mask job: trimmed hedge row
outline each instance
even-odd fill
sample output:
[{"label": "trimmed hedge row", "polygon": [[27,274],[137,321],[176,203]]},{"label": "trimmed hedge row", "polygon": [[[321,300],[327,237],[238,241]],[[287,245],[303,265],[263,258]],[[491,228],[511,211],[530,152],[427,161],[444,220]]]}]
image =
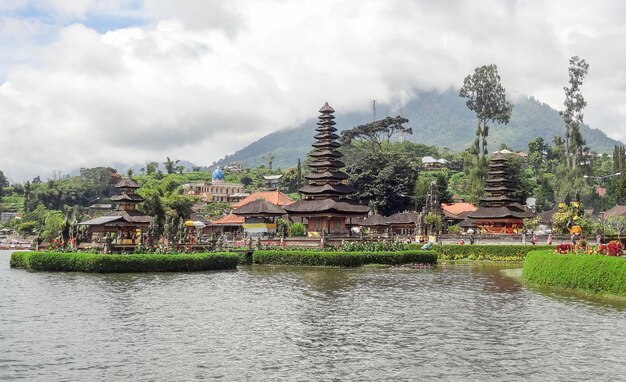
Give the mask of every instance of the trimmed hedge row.
[{"label": "trimmed hedge row", "polygon": [[524,261],[528,252],[532,251],[553,249],[554,247],[546,245],[477,245],[467,244],[463,245],[453,244],[448,244],[444,245],[434,245],[430,248],[438,254],[438,260],[458,260],[462,259],[475,260],[506,261]]},{"label": "trimmed hedge row", "polygon": [[354,267],[369,264],[378,264],[395,265],[415,263],[430,264],[436,264],[437,260],[437,255],[432,251],[418,251],[370,252],[323,252],[301,251],[293,251],[283,250],[279,251],[265,250],[256,250],[253,255],[253,263],[258,264],[291,265],[312,266],[335,266]]},{"label": "trimmed hedge row", "polygon": [[84,272],[113,273],[142,272],[180,272],[235,269],[240,259],[236,254],[230,253],[176,254],[178,255],[154,254],[112,255],[104,254],[76,253],[39,252],[12,252],[9,266],[13,268],[20,268],[41,271]]},{"label": "trimmed hedge row", "polygon": [[548,287],[571,288],[584,290],[596,293],[607,293],[615,295],[626,296],[626,258],[597,255],[566,255],[544,250],[530,252],[525,260],[522,274],[524,279],[535,284]]}]

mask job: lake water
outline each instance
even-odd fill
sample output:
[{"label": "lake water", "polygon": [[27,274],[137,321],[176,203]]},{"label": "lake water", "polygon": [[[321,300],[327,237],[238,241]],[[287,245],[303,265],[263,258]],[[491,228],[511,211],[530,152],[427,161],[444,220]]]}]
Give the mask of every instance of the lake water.
[{"label": "lake water", "polygon": [[218,378],[224,380],[356,380],[360,381],[469,380],[517,381],[532,380],[600,381],[626,379],[626,308],[528,288],[502,274],[503,266],[467,265],[438,266],[431,269],[346,269],[241,267],[236,271],[199,273],[121,274],[40,273],[9,269],[9,251],[0,251],[0,380],[81,381],[106,380],[189,380]]}]

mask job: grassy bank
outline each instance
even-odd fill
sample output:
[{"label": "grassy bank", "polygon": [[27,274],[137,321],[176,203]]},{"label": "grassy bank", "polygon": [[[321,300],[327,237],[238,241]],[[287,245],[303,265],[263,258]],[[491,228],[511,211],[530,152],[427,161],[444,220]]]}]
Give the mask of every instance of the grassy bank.
[{"label": "grassy bank", "polygon": [[257,264],[292,265],[315,266],[335,266],[352,267],[361,266],[369,264],[378,264],[395,265],[415,263],[428,264],[435,264],[437,260],[436,254],[432,251],[413,250],[405,251],[353,252],[336,252],[293,251],[285,250],[276,251],[268,250],[258,250],[253,253],[253,262]]},{"label": "grassy bank", "polygon": [[530,252],[524,262],[523,279],[539,286],[577,289],[589,292],[622,296],[626,296],[626,258],[597,255],[582,255],[558,254],[552,251],[543,250]]},{"label": "grassy bank", "polygon": [[19,268],[40,271],[85,272],[110,273],[145,272],[180,272],[235,269],[240,259],[236,254],[226,253],[180,254],[176,255],[150,254],[116,255],[81,253],[33,252],[15,252],[11,254],[10,264],[11,268]]},{"label": "grassy bank", "polygon": [[431,248],[436,252],[439,260],[477,260],[500,261],[524,261],[528,252],[539,250],[547,250],[553,248],[552,246],[542,245],[476,245],[466,244],[464,245],[450,244],[444,245],[435,245]]}]

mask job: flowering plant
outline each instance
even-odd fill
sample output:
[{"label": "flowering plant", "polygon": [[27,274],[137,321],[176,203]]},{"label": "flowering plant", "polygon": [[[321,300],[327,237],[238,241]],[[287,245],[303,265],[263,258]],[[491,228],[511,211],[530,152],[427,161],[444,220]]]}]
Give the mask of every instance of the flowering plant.
[{"label": "flowering plant", "polygon": [[606,245],[608,254],[610,256],[616,256],[621,253],[622,247],[621,243],[618,241],[615,240],[611,241]]},{"label": "flowering plant", "polygon": [[558,244],[556,247],[556,251],[560,254],[565,254],[573,251],[574,250],[574,246],[572,244],[568,243],[561,243],[563,244]]}]

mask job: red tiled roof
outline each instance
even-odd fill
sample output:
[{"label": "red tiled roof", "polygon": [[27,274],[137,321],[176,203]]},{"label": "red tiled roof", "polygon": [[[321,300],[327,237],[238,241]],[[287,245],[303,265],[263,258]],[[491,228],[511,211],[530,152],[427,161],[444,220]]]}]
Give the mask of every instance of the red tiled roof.
[{"label": "red tiled roof", "polygon": [[244,223],[244,217],[242,216],[238,216],[231,213],[217,220],[211,222],[211,224],[216,225],[240,225]]},{"label": "red tiled roof", "polygon": [[267,201],[275,205],[280,206],[291,205],[294,201],[286,195],[279,191],[275,190],[273,191],[269,191],[255,192],[250,195],[242,200],[231,205],[234,208],[238,208],[250,202],[254,201],[258,199],[262,199]]},{"label": "red tiled roof", "polygon": [[459,215],[464,212],[472,212],[477,210],[476,206],[470,203],[460,202],[462,203],[449,203],[451,204],[442,203],[441,206],[444,212],[454,215]]}]

